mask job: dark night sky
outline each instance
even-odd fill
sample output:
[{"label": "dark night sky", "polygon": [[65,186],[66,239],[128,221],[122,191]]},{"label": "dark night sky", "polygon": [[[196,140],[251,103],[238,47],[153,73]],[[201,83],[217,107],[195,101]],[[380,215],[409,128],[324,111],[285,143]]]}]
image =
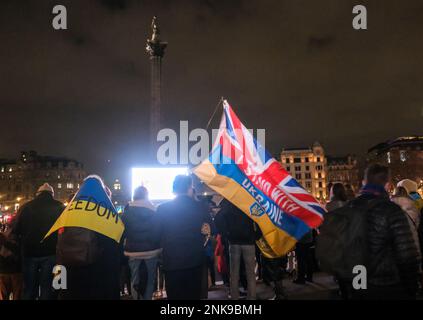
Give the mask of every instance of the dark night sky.
[{"label": "dark night sky", "polygon": [[[166,126],[174,126],[180,120],[189,120],[191,127],[204,127],[220,96],[228,98],[243,122],[250,128],[265,128],[267,148],[274,153],[284,147],[310,145],[316,140],[320,141],[330,154],[363,153],[374,144],[400,135],[423,134],[423,2],[419,0],[374,0],[370,1],[328,0],[180,0],[176,1],[164,0],[55,0],[1,0],[0,5],[0,157],[14,157],[22,150],[33,149],[45,154],[70,156],[84,161],[89,170],[103,170],[107,159],[112,160],[111,171],[118,168],[125,171],[139,159],[148,125],[150,69],[145,49],[145,40],[149,35],[152,15],[158,14],[163,38],[169,43],[163,65],[163,118]],[[64,4],[68,10],[68,31],[56,31],[51,27],[52,9],[55,4]],[[369,31],[355,31],[352,27],[352,7],[357,4],[367,5]]]}]

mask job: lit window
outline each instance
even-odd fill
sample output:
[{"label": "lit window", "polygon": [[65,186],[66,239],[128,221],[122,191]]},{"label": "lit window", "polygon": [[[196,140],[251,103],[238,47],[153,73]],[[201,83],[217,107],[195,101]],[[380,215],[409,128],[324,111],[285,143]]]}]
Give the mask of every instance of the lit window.
[{"label": "lit window", "polygon": [[406,152],[404,151],[400,151],[400,158],[401,162],[405,162],[406,160]]},{"label": "lit window", "polygon": [[1,167],[1,172],[4,172],[5,171],[4,167]]},{"label": "lit window", "polygon": [[115,183],[114,186],[114,190],[121,190],[121,184],[119,183]]},{"label": "lit window", "polygon": [[387,152],[387,162],[390,163],[391,163],[391,156],[390,152]]},{"label": "lit window", "polygon": [[57,184],[58,189],[61,189],[62,188],[62,184],[60,183]]},{"label": "lit window", "polygon": [[66,187],[68,188],[66,189],[73,189],[74,186],[73,183],[67,183]]},{"label": "lit window", "polygon": [[11,167],[7,170],[10,172],[14,171],[13,170]]}]

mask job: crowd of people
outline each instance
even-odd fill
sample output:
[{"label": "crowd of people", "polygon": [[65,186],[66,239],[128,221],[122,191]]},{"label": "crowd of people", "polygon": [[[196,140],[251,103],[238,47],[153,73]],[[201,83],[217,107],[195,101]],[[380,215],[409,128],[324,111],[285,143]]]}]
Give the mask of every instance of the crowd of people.
[{"label": "crowd of people", "polygon": [[[421,269],[421,252],[423,236],[423,227],[420,223],[420,217],[423,212],[423,201],[418,192],[417,182],[407,179],[400,181],[391,194],[386,190],[390,188],[390,173],[387,167],[376,164],[370,166],[366,169],[362,188],[357,196],[351,199],[341,184],[332,185],[331,200],[327,205],[327,215],[335,215],[334,219],[325,219],[335,221],[340,219],[335,216],[346,212],[357,217],[364,217],[361,223],[361,233],[349,234],[344,235],[343,242],[352,244],[355,249],[350,252],[342,252],[344,260],[362,261],[366,269],[366,290],[357,290],[352,282],[353,277],[337,277],[341,295],[344,299],[415,299],[418,289],[422,286]],[[325,238],[330,233],[334,233],[336,225],[332,224],[326,231]],[[327,253],[323,252],[321,259],[327,260]],[[332,265],[334,270],[339,266]],[[357,241],[363,239],[362,243]]]},{"label": "crowd of people", "polygon": [[[217,207],[211,200],[201,200],[196,196],[191,176],[176,176],[173,185],[174,199],[157,205],[149,200],[148,188],[141,186],[134,191],[133,200],[127,204],[121,216],[125,229],[120,243],[96,232],[85,233],[78,228],[62,229],[44,240],[45,235],[64,210],[64,204],[54,199],[54,189],[46,183],[39,188],[36,197],[21,207],[15,217],[8,222],[8,227],[0,235],[0,300],[25,300],[121,299],[124,294],[135,300],[149,300],[162,297],[164,292],[169,300],[188,299],[196,300],[207,299],[208,291],[216,287],[216,278],[219,277],[228,289],[228,297],[235,300],[243,296],[252,300],[257,298],[257,280],[261,280],[275,291],[275,299],[286,299],[282,280],[287,272],[288,257],[272,258],[262,256],[256,244],[261,235],[259,227],[242,211],[224,198]],[[389,179],[389,169],[383,166],[373,165],[366,170],[362,189],[356,194],[349,188],[340,183],[333,184],[330,189],[330,200],[326,206],[328,216],[347,206],[366,211],[368,287],[364,294],[355,292],[350,279],[335,278],[340,288],[340,293],[343,299],[401,298],[414,299],[421,281],[421,249],[423,245],[423,227],[420,223],[423,201],[417,192],[417,183],[408,179],[399,182],[391,196],[386,190]],[[319,267],[315,252],[315,243],[319,236],[319,230],[310,230],[296,245],[292,254],[296,260],[296,275],[293,282],[300,286],[313,281],[313,274]],[[66,266],[67,288],[57,290],[52,287],[54,265]],[[85,263],[71,263],[69,255],[78,248],[72,239],[87,243],[90,247],[83,252]]]}]

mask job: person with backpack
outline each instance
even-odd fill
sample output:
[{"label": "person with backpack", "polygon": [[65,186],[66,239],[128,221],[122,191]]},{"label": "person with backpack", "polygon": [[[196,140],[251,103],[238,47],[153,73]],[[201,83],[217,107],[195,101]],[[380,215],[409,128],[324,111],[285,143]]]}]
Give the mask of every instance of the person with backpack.
[{"label": "person with backpack", "polygon": [[35,199],[24,204],[17,213],[16,220],[11,232],[17,239],[21,245],[23,280],[23,300],[50,300],[56,298],[52,287],[53,273],[52,275],[53,268],[56,263],[56,251],[57,235],[53,235],[47,239],[43,240],[46,234],[63,211],[64,206],[61,202],[54,199],[54,190],[49,184],[45,183],[38,189]]},{"label": "person with backpack", "polygon": [[[360,299],[415,299],[420,269],[420,257],[406,215],[399,206],[389,200],[389,196],[384,187],[389,182],[389,168],[378,164],[373,164],[366,168],[363,186],[358,197],[342,208],[336,210],[326,216],[323,224],[320,228],[320,234],[317,241],[317,253],[322,269],[335,275],[338,279],[342,279],[342,283],[349,288],[347,298]],[[353,280],[358,274],[353,271],[358,266],[365,267],[366,275],[363,280],[364,286],[359,286]]]},{"label": "person with backpack", "polygon": [[[115,240],[101,233],[85,227],[66,226],[53,233],[58,233],[57,250],[57,263],[66,267],[67,288],[63,289],[59,291],[59,300],[120,300],[120,268],[121,264],[120,259],[123,254],[122,245]],[[112,206],[110,189],[106,187],[102,179],[99,176],[91,175],[84,179],[83,184],[76,195],[66,208],[75,214],[77,213],[72,211],[78,209],[80,214],[97,214],[100,210],[100,205],[110,208]],[[82,200],[96,198],[96,202],[81,204]],[[86,211],[90,208],[97,208],[99,210],[94,211]]]},{"label": "person with backpack", "polygon": [[133,201],[126,206],[122,217],[123,222],[125,226],[124,241],[125,256],[129,257],[129,264],[131,272],[131,292],[134,300],[151,300],[154,292],[154,284],[157,273],[158,257],[161,253],[159,229],[159,224],[156,215],[156,207],[148,200],[148,191],[145,187],[141,186],[134,190]]}]

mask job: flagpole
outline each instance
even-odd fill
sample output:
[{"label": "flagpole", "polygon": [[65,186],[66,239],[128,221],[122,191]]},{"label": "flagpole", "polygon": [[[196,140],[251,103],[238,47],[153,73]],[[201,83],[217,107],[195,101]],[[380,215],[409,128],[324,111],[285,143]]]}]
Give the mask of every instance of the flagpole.
[{"label": "flagpole", "polygon": [[206,128],[206,130],[208,130],[212,120],[213,120],[214,117],[220,105],[223,103],[224,99],[225,98],[221,97],[218,103],[215,108],[215,109],[208,122]]}]

